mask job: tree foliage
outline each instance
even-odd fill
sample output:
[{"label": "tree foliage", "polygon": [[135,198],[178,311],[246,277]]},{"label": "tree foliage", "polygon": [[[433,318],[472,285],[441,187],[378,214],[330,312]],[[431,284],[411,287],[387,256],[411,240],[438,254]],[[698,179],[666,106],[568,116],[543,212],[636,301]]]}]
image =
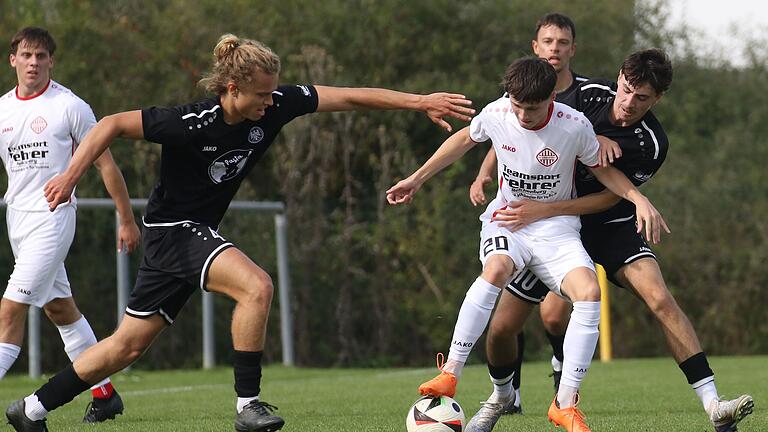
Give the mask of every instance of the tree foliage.
[{"label": "tree foliage", "polygon": [[[668,285],[695,324],[708,353],[768,353],[768,319],[760,301],[768,284],[766,205],[768,108],[754,97],[766,93],[766,51],[751,50],[750,66],[738,69],[710,61],[686,50],[686,29],[664,30],[664,2],[637,4],[632,1],[479,0],[474,2],[377,0],[279,1],[212,0],[147,2],[133,0],[103,1],[20,0],[3,2],[0,29],[6,39],[24,25],[46,26],[58,40],[54,78],[88,101],[98,116],[146,106],[184,103],[204,95],[195,85],[209,66],[212,49],[221,33],[230,33],[261,40],[283,57],[282,82],[393,88],[411,92],[453,91],[468,95],[479,109],[500,94],[499,80],[508,62],[529,52],[536,19],[554,9],[570,15],[577,24],[577,54],[572,67],[583,75],[615,78],[622,59],[635,48],[657,45],[676,53],[674,85],[655,110],[672,140],[667,163],[645,190],[664,213],[674,232],[657,249]],[[409,208],[388,208],[382,192],[422,163],[448,135],[420,114],[402,111],[310,115],[292,122],[243,185],[236,199],[286,201],[289,229],[298,363],[306,365],[389,365],[422,364],[436,351],[446,349],[464,292],[480,270],[477,255],[480,210],[470,205],[466,194],[486,149],[476,150],[429,182]],[[112,260],[107,252],[113,250],[111,214],[80,210],[77,238],[67,262],[77,301],[101,337],[108,333],[115,318]],[[621,356],[663,355],[658,332],[648,329],[653,317],[625,292],[614,291],[615,351]],[[141,364],[146,367],[189,366],[200,363],[198,301],[194,301]],[[275,277],[274,240],[269,219],[230,211],[221,230]],[[159,146],[142,142],[117,142],[112,148],[133,197],[147,197],[158,174]],[[229,300],[217,299],[220,361],[227,357]],[[78,187],[80,197],[106,196],[97,174],[91,172]],[[268,338],[267,359],[279,359],[278,312],[275,306]],[[58,368],[66,359],[56,343],[47,343],[44,351],[47,369]],[[545,340],[539,331],[529,331],[530,354],[545,353]],[[1,269],[9,274],[13,261],[6,245],[0,252]],[[0,77],[0,84],[10,90],[16,77],[9,71]],[[54,329],[46,328],[46,341],[58,339]]]}]

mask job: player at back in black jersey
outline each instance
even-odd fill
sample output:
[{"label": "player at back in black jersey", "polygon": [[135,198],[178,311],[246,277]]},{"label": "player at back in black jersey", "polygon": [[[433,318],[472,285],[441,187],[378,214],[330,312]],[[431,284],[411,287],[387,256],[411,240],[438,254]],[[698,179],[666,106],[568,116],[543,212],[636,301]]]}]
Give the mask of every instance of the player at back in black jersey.
[{"label": "player at back in black jersey", "polygon": [[[581,84],[579,88],[561,101],[584,113],[592,123],[596,134],[610,139],[617,143],[621,151],[621,157],[614,161],[613,165],[624,173],[636,186],[640,186],[651,178],[659,169],[665,160],[669,144],[667,135],[653,113],[649,110],[640,118],[625,126],[616,125],[613,119],[613,104],[618,84],[604,79],[594,79]],[[623,198],[619,203],[607,210],[599,213],[582,215],[582,222],[584,226],[624,221],[634,218],[634,206]],[[577,195],[582,196],[602,191],[606,188],[582,165],[577,167]]]},{"label": "player at back in black jersey", "polygon": [[276,431],[284,425],[283,419],[273,414],[274,407],[260,399],[261,363],[267,321],[273,290],[271,277],[216,230],[240,183],[272,143],[282,127],[296,117],[313,112],[348,111],[363,109],[410,109],[424,111],[432,120],[450,131],[450,126],[441,117],[448,116],[467,121],[474,112],[465,97],[457,94],[439,93],[423,96],[381,89],[358,89],[303,85],[278,87],[280,60],[270,49],[256,41],[224,35],[214,49],[215,61],[211,73],[200,82],[214,97],[195,103],[168,108],[155,107],[108,116],[98,123],[77,150],[66,172],[50,181],[44,190],[52,211],[66,199],[91,162],[118,136],[139,139],[143,138],[163,145],[160,178],[151,195],[144,220],[145,254],[121,324],[114,334],[83,354],[70,366],[28,398],[26,411],[41,423],[48,412],[68,402],[92,383],[127,366],[141,355],[164,328],[171,324],[191,294],[200,289],[223,294],[236,301],[232,319],[235,389],[238,397],[235,427],[237,431]]},{"label": "player at back in black jersey", "polygon": [[[714,376],[692,325],[667,288],[654,253],[635,225],[635,213],[633,208],[608,191],[582,169],[577,178],[578,199],[556,203],[524,202],[508,210],[499,211],[496,220],[505,221],[513,231],[539,219],[565,214],[582,215],[581,242],[594,261],[603,265],[610,280],[620,286],[631,290],[644,301],[661,325],[674,358],[696,393],[717,432],[736,430],[736,424],[753,411],[753,401],[748,394],[732,400],[720,400],[714,381]],[[584,83],[564,101],[583,113],[593,123],[596,134],[612,139],[621,151],[609,154],[621,156],[612,162],[636,185],[641,185],[656,173],[665,159],[668,148],[667,136],[651,110],[672,83],[672,65],[666,54],[657,48],[634,52],[623,62],[617,83],[604,80],[592,80]],[[510,364],[514,359],[505,358],[505,347],[518,331],[514,317],[527,315],[534,305],[542,301],[548,290],[533,273],[523,272],[510,283],[496,310],[487,335],[488,359],[501,359],[502,364]],[[649,241],[658,242],[657,236],[645,233]],[[564,349],[566,358],[570,348],[565,345]]]}]

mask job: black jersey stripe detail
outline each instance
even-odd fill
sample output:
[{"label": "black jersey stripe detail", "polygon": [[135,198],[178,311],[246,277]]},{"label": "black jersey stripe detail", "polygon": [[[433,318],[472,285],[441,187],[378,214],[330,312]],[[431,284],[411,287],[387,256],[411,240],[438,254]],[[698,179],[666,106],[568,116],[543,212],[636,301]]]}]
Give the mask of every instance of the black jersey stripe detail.
[{"label": "black jersey stripe detail", "polygon": [[581,87],[582,92],[583,91],[592,88],[596,88],[609,91],[612,95],[616,95],[616,92],[614,91],[608,86],[592,83],[594,84],[588,84]]},{"label": "black jersey stripe detail", "polygon": [[214,105],[211,109],[205,110],[204,110],[198,114],[199,113],[190,113],[186,114],[181,117],[184,120],[188,118],[193,117],[201,118],[206,114],[211,114],[220,109],[220,105],[216,104],[218,105]]},{"label": "black jersey stripe detail", "polygon": [[612,220],[606,221],[605,224],[614,223],[619,223],[628,221],[634,218],[635,216],[636,215],[632,215],[627,217],[614,219]]},{"label": "black jersey stripe detail", "polygon": [[224,250],[230,247],[235,247],[231,242],[227,242],[218,246],[207,258],[201,270],[200,281],[200,286],[201,290],[206,291],[205,285],[205,281],[207,277],[208,271],[213,260],[215,258]]},{"label": "black jersey stripe detail", "polygon": [[652,130],[646,123],[644,120],[640,122],[643,127],[650,135],[653,140],[655,147],[654,159],[658,159],[659,154],[660,150],[659,148],[659,144],[654,132]]},{"label": "black jersey stripe detail", "polygon": [[624,264],[628,264],[637,260],[643,257],[651,257],[655,259],[656,259],[656,255],[651,252],[642,252],[638,254],[636,254],[625,259]]}]

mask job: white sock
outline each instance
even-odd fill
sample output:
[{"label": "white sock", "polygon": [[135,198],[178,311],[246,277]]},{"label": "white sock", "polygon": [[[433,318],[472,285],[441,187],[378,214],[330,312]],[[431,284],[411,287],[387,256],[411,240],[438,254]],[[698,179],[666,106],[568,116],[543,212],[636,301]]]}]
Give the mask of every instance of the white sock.
[{"label": "white sock", "polygon": [[[93,331],[90,325],[83,315],[79,320],[69,325],[57,326],[59,332],[64,345],[65,350],[70,360],[73,361],[83,352],[91,346],[96,344],[97,340]],[[91,389],[95,389],[111,381],[107,378],[94,385]]]},{"label": "white sock", "polygon": [[2,379],[10,368],[14,363],[18,357],[21,349],[21,347],[13,344],[4,343],[0,343],[0,379]]},{"label": "white sock", "polygon": [[516,388],[518,389],[515,389],[515,399],[514,406],[519,407],[520,407],[521,403],[521,399],[520,388]]},{"label": "white sock", "polygon": [[[447,362],[443,370],[453,373],[458,377],[474,345],[485,329],[490,319],[496,300],[501,292],[501,288],[495,286],[478,276],[467,292],[461,307],[454,330],[452,342]],[[446,368],[450,365],[451,370]]]},{"label": "white sock", "polygon": [[551,363],[553,371],[558,372],[562,372],[563,367],[563,363],[560,361],[554,356],[551,359]]},{"label": "white sock", "polygon": [[600,302],[579,301],[573,303],[573,309],[566,333],[563,348],[564,358],[561,382],[557,397],[558,402],[561,408],[572,406],[574,401],[574,396],[587,373],[597,344],[599,333],[598,326],[600,319]]},{"label": "white sock", "polygon": [[714,380],[714,376],[710,376],[703,379],[691,385],[700,399],[706,412],[709,409],[710,405],[713,400],[719,399],[717,391]]},{"label": "white sock", "polygon": [[38,399],[37,395],[34,393],[24,398],[25,404],[25,413],[28,418],[33,421],[43,420],[47,415],[49,413]]},{"label": "white sock", "polygon": [[237,400],[236,409],[238,414],[242,411],[244,407],[254,400],[259,400],[259,396],[254,396],[256,397],[238,397]]},{"label": "white sock", "polygon": [[491,395],[488,399],[488,402],[492,402],[507,401],[513,396],[514,390],[512,384],[514,375],[513,371],[509,376],[499,379],[493,377],[489,375],[491,382],[493,383],[494,389]]}]

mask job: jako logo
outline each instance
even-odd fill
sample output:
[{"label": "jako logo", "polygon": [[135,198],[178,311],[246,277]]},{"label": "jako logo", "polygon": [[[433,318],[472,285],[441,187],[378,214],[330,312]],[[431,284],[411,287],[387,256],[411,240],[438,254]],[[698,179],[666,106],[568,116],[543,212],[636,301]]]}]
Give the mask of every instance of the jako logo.
[{"label": "jako logo", "polygon": [[452,343],[453,345],[467,348],[471,348],[473,346],[473,342],[469,342],[453,341]]},{"label": "jako logo", "polygon": [[18,292],[25,295],[31,295],[31,291],[20,288],[17,288],[17,292]]},{"label": "jako logo", "polygon": [[576,373],[583,373],[583,374],[587,373],[588,369],[589,368],[578,368],[578,367],[574,369],[575,374]]}]

